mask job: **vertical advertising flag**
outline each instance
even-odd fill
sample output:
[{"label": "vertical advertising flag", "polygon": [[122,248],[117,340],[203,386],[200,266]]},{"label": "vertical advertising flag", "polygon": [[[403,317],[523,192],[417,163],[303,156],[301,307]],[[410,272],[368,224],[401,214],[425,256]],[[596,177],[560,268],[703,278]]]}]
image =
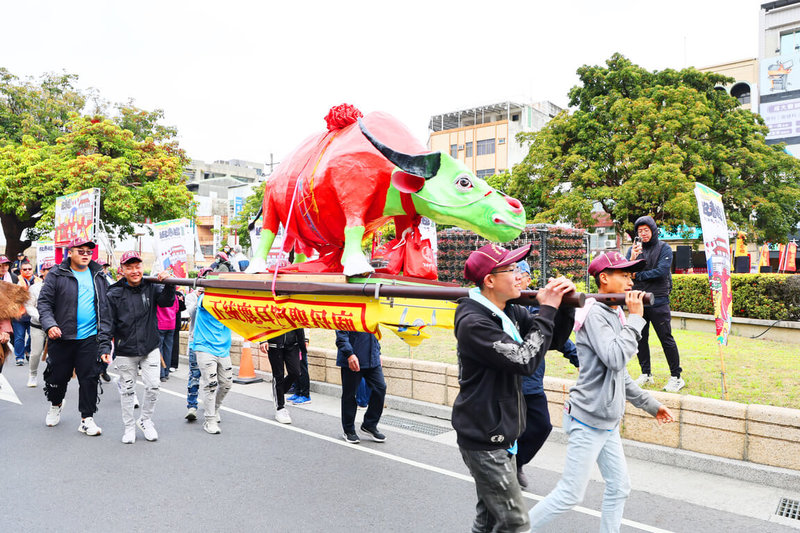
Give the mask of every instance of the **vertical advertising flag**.
[{"label": "vertical advertising flag", "polygon": [[766,267],[770,266],[770,261],[769,256],[770,252],[769,247],[769,243],[766,243],[761,246],[759,254],[759,267]]},{"label": "vertical advertising flag", "polygon": [[67,246],[71,241],[78,238],[91,240],[95,239],[96,224],[99,219],[100,201],[100,189],[93,188],[80,191],[56,198],[55,207],[55,233],[54,238],[55,246],[62,248]]},{"label": "vertical advertising flag", "polygon": [[792,272],[796,271],[796,262],[797,244],[790,242],[785,245],[781,244],[779,247],[779,261],[778,272]]},{"label": "vertical advertising flag", "polygon": [[731,258],[728,229],[720,194],[701,184],[696,183],[695,194],[698,204],[710,285],[713,298],[717,340],[722,345],[726,345],[731,325],[732,303],[731,280],[730,272]]},{"label": "vertical advertising flag", "polygon": [[171,269],[174,276],[180,278],[187,278],[187,250],[193,246],[193,236],[188,219],[183,218],[154,223],[156,265],[158,271]]},{"label": "vertical advertising flag", "polygon": [[37,272],[40,272],[42,264],[46,261],[50,261],[55,262],[55,244],[51,241],[35,241],[36,252]]}]

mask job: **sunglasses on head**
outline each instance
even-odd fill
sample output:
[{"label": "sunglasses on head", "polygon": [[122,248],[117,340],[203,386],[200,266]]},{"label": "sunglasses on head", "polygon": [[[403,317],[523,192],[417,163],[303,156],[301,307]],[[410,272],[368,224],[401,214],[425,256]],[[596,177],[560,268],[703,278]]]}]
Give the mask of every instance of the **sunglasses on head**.
[{"label": "sunglasses on head", "polygon": [[74,249],[75,252],[80,255],[85,256],[91,256],[93,252],[91,249],[83,249],[77,248],[79,249]]}]

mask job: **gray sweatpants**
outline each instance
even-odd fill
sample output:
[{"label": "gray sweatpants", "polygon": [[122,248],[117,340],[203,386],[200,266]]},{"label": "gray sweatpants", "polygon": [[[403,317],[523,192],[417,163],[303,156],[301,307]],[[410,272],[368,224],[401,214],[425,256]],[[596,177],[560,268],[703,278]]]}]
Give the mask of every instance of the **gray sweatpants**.
[{"label": "gray sweatpants", "polygon": [[222,357],[218,357],[206,352],[198,351],[196,353],[197,364],[201,372],[203,400],[204,404],[204,415],[207,420],[214,417],[224,398],[232,387],[232,365],[230,356]]},{"label": "gray sweatpants", "polygon": [[30,376],[37,376],[39,364],[44,350],[45,340],[45,332],[40,328],[31,326],[30,333],[31,346],[29,368]]},{"label": "gray sweatpants", "polygon": [[133,427],[135,423],[134,412],[134,396],[139,363],[142,367],[142,378],[145,388],[144,399],[141,406],[141,416],[143,420],[151,419],[158,396],[160,384],[160,350],[156,348],[145,356],[116,356],[115,363],[119,376],[121,395],[121,402],[123,423],[126,428]]}]

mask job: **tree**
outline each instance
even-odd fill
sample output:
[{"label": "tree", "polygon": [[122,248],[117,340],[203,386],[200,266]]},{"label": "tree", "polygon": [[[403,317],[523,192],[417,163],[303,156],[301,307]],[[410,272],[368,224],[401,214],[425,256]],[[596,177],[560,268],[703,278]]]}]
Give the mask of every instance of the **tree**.
[{"label": "tree", "polygon": [[[164,113],[159,110],[149,112],[135,108],[132,104],[116,106],[120,113],[114,120],[98,115],[86,117],[72,110],[63,125],[52,119],[53,114],[25,111],[22,119],[13,118],[21,106],[11,107],[9,98],[0,99],[0,216],[7,243],[7,254],[13,255],[29,246],[32,240],[48,233],[53,229],[56,197],[89,188],[101,188],[100,219],[113,238],[133,234],[133,224],[192,215],[192,196],[185,186],[184,167],[189,162],[184,152],[173,139],[176,130],[158,125]],[[14,86],[15,78],[2,71],[3,94],[26,94],[27,109],[38,110],[50,106],[36,100],[43,91],[33,90],[26,81],[24,90]],[[24,230],[28,230],[26,240],[20,240]],[[66,74],[64,80],[71,82],[75,78]]]},{"label": "tree", "polygon": [[249,248],[256,243],[251,243],[248,226],[251,221],[256,215],[263,204],[263,198],[266,181],[252,187],[254,194],[246,198],[242,209],[236,217],[232,219],[230,224],[231,228],[236,230],[239,242],[243,249]]},{"label": "tree", "polygon": [[583,66],[577,70],[582,84],[572,88],[569,94],[573,114],[561,113],[538,132],[519,134],[518,141],[531,143],[527,157],[513,169],[508,191],[528,190],[527,205],[536,222],[590,222],[591,212],[598,205],[613,218],[618,230],[632,232],[634,220],[647,213],[669,231],[680,231],[682,227],[700,225],[693,189],[697,181],[721,193],[731,229],[745,231],[761,240],[784,240],[800,220],[800,161],[783,151],[783,145],[766,145],[765,138],[768,130],[760,116],[739,107],[739,101],[714,87],[733,80],[718,74],[699,72],[693,68],[649,72],[616,53],[603,66]]}]

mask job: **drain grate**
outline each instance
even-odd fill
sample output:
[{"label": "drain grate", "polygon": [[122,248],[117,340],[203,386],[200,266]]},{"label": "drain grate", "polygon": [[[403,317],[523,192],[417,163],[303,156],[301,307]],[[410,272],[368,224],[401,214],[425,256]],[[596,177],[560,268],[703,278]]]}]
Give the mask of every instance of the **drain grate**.
[{"label": "drain grate", "polygon": [[424,434],[431,436],[437,436],[451,431],[451,428],[443,427],[432,424],[412,420],[392,415],[387,415],[385,414],[381,416],[380,422],[387,425]]},{"label": "drain grate", "polygon": [[800,501],[786,498],[781,498],[776,511],[776,515],[796,520],[800,520]]}]

